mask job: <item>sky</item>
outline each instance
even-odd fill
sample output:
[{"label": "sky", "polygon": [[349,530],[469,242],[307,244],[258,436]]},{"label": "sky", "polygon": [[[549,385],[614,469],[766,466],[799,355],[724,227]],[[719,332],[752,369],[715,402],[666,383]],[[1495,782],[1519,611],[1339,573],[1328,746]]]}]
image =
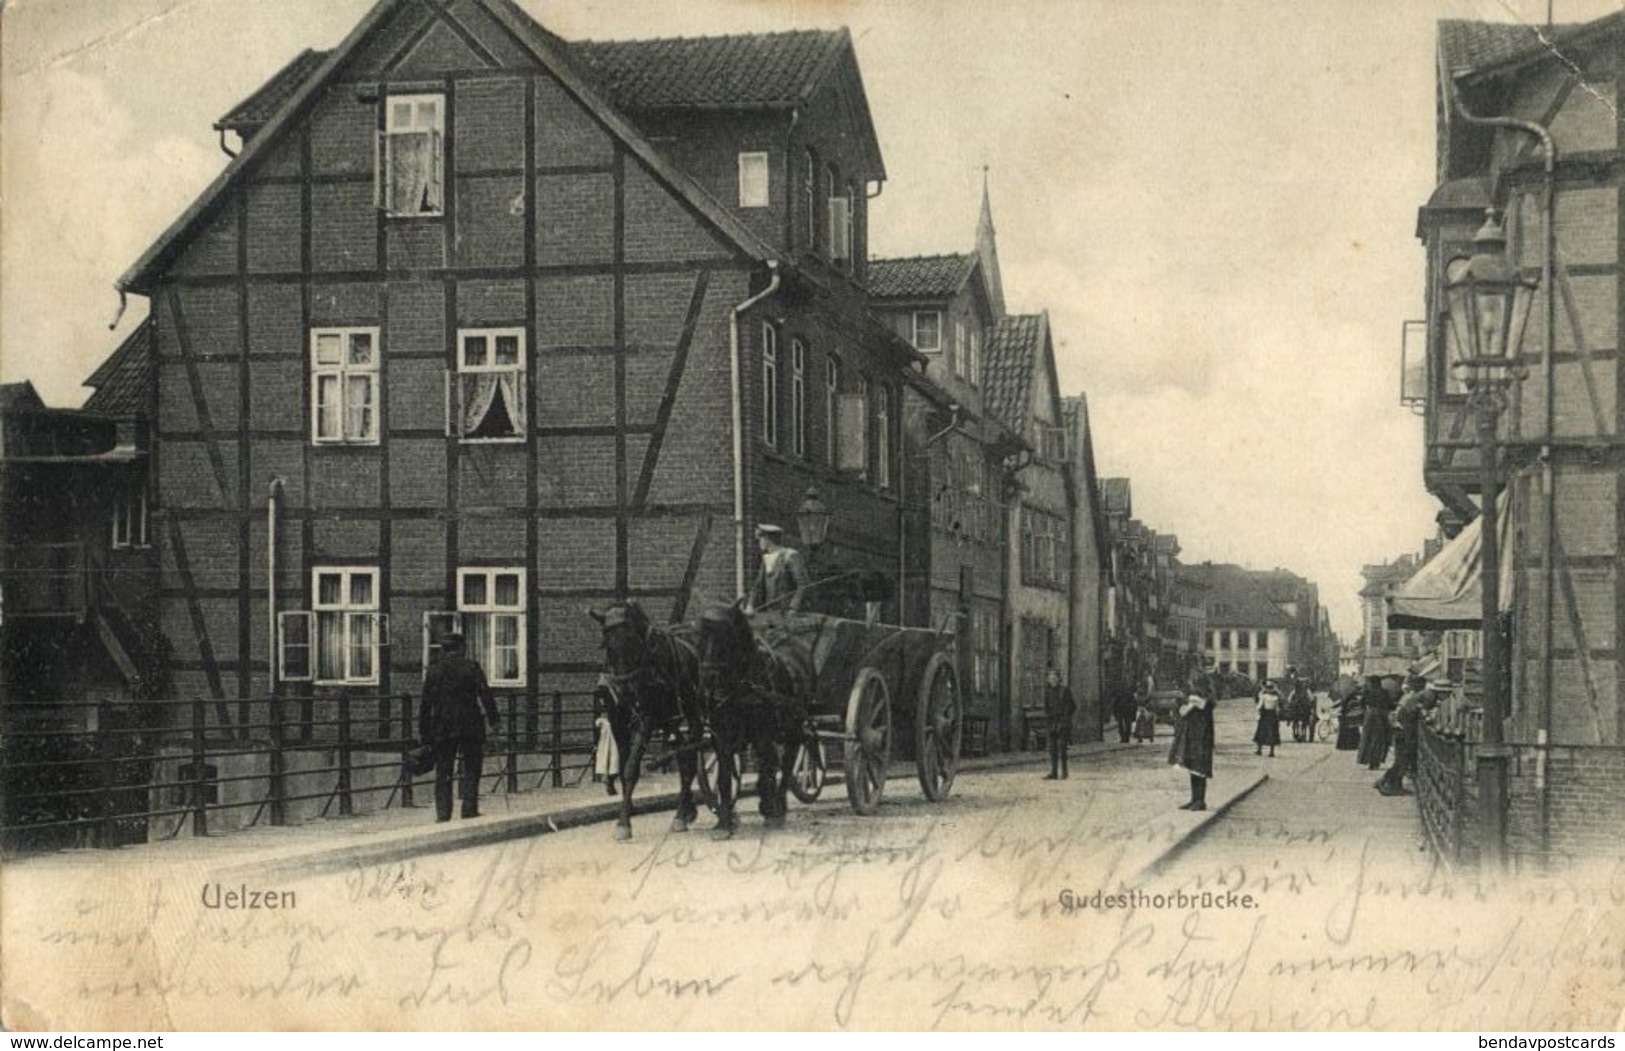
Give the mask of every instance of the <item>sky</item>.
[{"label": "sky", "polygon": [[[1098,475],[1130,477],[1136,518],[1181,540],[1182,559],[1289,568],[1316,582],[1338,633],[1351,641],[1359,630],[1360,567],[1421,549],[1439,506],[1422,487],[1421,419],[1399,404],[1400,324],[1421,314],[1423,252],[1415,237],[1416,211],[1434,187],[1434,47],[1438,19],[1544,22],[1545,0],[631,0],[519,0],[545,26],[567,39],[698,35],[849,26],[889,176],[871,210],[871,252],[887,256],[971,250],[986,168],[1009,309],[1050,314],[1062,392],[1088,395]],[[146,302],[133,298],[116,329],[116,279],[227,163],[211,125],[304,47],[333,47],[364,14],[372,0],[9,0],[0,22],[0,380],[31,379],[50,404],[75,406],[90,393],[80,384],[146,314]],[[1625,0],[1553,0],[1557,22],[1586,21],[1620,9]]]}]

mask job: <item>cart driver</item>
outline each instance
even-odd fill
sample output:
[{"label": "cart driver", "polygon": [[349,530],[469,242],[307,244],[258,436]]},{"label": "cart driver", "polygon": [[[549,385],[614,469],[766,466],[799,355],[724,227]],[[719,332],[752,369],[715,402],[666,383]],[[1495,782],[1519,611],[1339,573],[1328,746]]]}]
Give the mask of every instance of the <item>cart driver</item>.
[{"label": "cart driver", "polygon": [[776,524],[762,523],[755,528],[761,555],[761,566],[748,598],[744,611],[751,613],[761,609],[799,611],[803,590],[809,582],[806,566],[800,551],[782,544],[783,529]]}]

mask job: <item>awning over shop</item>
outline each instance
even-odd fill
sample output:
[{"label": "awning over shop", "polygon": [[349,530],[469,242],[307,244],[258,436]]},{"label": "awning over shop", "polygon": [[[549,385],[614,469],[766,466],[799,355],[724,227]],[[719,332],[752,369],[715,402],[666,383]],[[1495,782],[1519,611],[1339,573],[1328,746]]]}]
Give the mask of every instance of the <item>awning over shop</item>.
[{"label": "awning over shop", "polygon": [[[1476,629],[1482,626],[1482,593],[1480,579],[1481,516],[1471,522],[1387,600],[1387,624],[1389,628],[1437,631],[1453,628]],[[1504,490],[1498,501],[1498,523],[1500,535],[1500,605],[1503,613],[1511,609],[1513,588],[1511,529],[1505,528],[1510,507],[1508,492]]]}]

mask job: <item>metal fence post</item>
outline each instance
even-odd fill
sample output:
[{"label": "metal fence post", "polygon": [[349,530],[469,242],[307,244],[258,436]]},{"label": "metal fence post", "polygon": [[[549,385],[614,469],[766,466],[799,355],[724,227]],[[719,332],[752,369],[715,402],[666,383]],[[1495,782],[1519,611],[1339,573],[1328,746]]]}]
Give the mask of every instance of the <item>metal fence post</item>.
[{"label": "metal fence post", "polygon": [[114,737],[111,731],[111,707],[104,703],[98,706],[97,727],[93,740],[97,762],[99,786],[98,803],[100,819],[96,835],[99,841],[96,845],[105,848],[115,847],[115,794],[117,783]]},{"label": "metal fence post", "polygon": [[286,824],[286,745],[283,721],[283,709],[282,698],[279,691],[273,690],[269,705],[271,750],[269,758],[269,809],[271,826],[281,826]]},{"label": "metal fence post", "polygon": [[518,774],[518,697],[514,694],[508,694],[506,698],[506,710],[507,738],[505,746],[506,756],[506,763],[505,767],[508,792],[515,793],[519,791]]},{"label": "metal fence post", "polygon": [[412,694],[404,691],[401,695],[402,719],[401,724],[402,762],[400,800],[403,808],[414,807],[414,778],[408,763],[414,736],[412,724]]},{"label": "metal fence post", "polygon": [[562,754],[563,708],[561,692],[555,691],[552,698],[551,723],[551,754],[550,761],[553,787],[558,788],[563,787]]},{"label": "metal fence post", "polygon": [[203,698],[195,698],[192,705],[192,771],[193,777],[192,820],[192,833],[195,838],[208,835],[206,807],[207,771],[205,746],[206,708]]},{"label": "metal fence post", "polygon": [[351,780],[351,716],[350,693],[346,690],[340,692],[337,702],[338,712],[338,741],[337,745],[338,775],[337,789],[339,800],[339,812],[341,816],[350,816],[353,812],[353,804]]}]

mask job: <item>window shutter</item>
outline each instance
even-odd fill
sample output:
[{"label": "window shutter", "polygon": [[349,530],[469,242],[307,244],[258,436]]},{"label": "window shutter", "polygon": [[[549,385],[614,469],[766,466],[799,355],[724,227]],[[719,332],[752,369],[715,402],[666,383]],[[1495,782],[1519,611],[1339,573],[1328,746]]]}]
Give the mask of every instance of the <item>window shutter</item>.
[{"label": "window shutter", "polygon": [[313,682],[312,644],[314,633],[314,617],[312,613],[303,611],[286,611],[278,614],[279,642],[278,679],[285,682]]},{"label": "window shutter", "polygon": [[860,393],[841,393],[839,397],[838,429],[839,443],[837,467],[842,470],[867,471],[867,408],[865,396]]},{"label": "window shutter", "polygon": [[[454,379],[453,370],[449,368],[444,373],[444,397],[446,410],[445,421],[445,433],[447,437],[461,436],[461,397],[454,397]],[[460,394],[460,384],[458,388]]]},{"label": "window shutter", "polygon": [[387,212],[391,210],[390,187],[386,161],[386,132],[378,131],[374,133],[374,167],[375,171],[374,206]]},{"label": "window shutter", "polygon": [[423,627],[422,632],[423,647],[422,660],[422,670],[424,674],[438,661],[442,653],[444,640],[447,635],[461,632],[461,614],[457,612],[437,611],[429,611],[422,614]]},{"label": "window shutter", "polygon": [[429,208],[435,212],[444,212],[443,176],[444,172],[443,147],[443,132],[436,130],[429,133],[431,148],[430,170],[428,174],[429,198],[430,196]]}]

